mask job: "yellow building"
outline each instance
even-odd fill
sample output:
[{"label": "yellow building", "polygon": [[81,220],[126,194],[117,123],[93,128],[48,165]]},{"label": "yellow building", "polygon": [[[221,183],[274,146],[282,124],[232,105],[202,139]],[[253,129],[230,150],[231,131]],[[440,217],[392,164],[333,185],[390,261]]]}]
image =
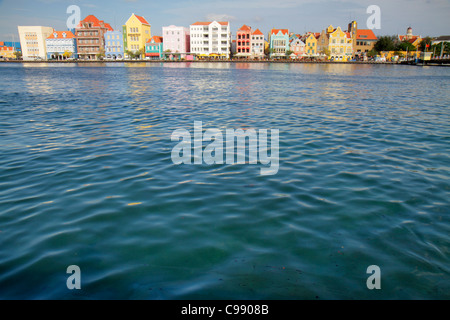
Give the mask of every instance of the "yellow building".
[{"label": "yellow building", "polygon": [[143,50],[145,56],[145,44],[152,38],[151,33],[151,26],[145,18],[141,16],[135,15],[134,12],[123,27],[124,45],[125,52],[127,50],[137,53],[136,52]]},{"label": "yellow building", "polygon": [[340,27],[334,28],[330,25],[327,29],[328,41],[328,48],[331,60],[336,61],[347,61],[351,59],[353,54],[353,40],[351,34],[347,32],[343,32]]},{"label": "yellow building", "polygon": [[305,54],[308,56],[313,56],[317,55],[317,39],[315,34],[314,33],[310,33],[303,42],[305,43]]},{"label": "yellow building", "polygon": [[4,42],[0,42],[0,58],[9,59],[14,59],[15,57],[14,53],[15,51],[13,47],[9,47],[4,45]]}]

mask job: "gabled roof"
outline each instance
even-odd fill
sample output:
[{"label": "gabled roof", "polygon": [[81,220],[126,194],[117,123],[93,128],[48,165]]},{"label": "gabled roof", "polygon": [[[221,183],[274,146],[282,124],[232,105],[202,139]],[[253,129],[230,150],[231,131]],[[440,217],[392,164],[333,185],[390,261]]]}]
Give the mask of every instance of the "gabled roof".
[{"label": "gabled roof", "polygon": [[83,26],[83,23],[91,23],[93,27],[100,27],[102,23],[108,30],[113,31],[112,27],[108,24],[103,22],[105,21],[101,20],[100,20],[93,15],[88,15],[85,19],[80,21],[80,22],[77,26],[77,28],[79,28]]},{"label": "gabled roof", "polygon": [[258,29],[251,34],[253,35],[265,35]]},{"label": "gabled roof", "polygon": [[148,39],[147,43],[163,43],[163,37],[159,36],[153,36],[149,41]]},{"label": "gabled roof", "polygon": [[399,40],[402,41],[406,41],[412,44],[413,43],[419,39],[420,39],[420,36],[410,36],[410,39],[407,39],[408,36],[404,35],[399,35]]},{"label": "gabled roof", "polygon": [[288,29],[272,29],[270,33],[272,34],[276,34],[275,35],[281,32],[284,35],[289,35],[289,33]]},{"label": "gabled roof", "polygon": [[144,17],[140,16],[134,14],[137,19],[143,24],[150,25],[146,19]]},{"label": "gabled roof", "polygon": [[[75,38],[75,35],[70,31],[55,31],[46,39],[66,39]],[[63,36],[64,32],[66,35],[66,37]]]},{"label": "gabled roof", "polygon": [[240,29],[237,30],[240,31],[251,31],[251,28],[248,26],[247,25],[243,25]]},{"label": "gabled roof", "polygon": [[105,23],[105,27],[109,30],[107,31],[114,31],[112,27],[109,25],[111,24]]},{"label": "gabled roof", "polygon": [[373,31],[369,29],[357,29],[356,38],[358,40],[377,40],[377,38]]}]

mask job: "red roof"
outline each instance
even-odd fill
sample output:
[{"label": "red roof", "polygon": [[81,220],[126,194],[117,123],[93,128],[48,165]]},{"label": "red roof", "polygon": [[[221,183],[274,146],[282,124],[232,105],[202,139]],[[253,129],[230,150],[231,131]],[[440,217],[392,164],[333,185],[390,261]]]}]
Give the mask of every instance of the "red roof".
[{"label": "red roof", "polygon": [[411,37],[408,41],[406,38],[408,37],[405,35],[399,35],[399,40],[402,41],[407,41],[412,44],[413,43],[420,37],[418,36],[411,36]]},{"label": "red roof", "polygon": [[[191,25],[209,25],[213,22],[197,22],[193,24]],[[218,21],[219,24],[224,25],[229,25],[229,22],[222,22]]]},{"label": "red roof", "polygon": [[79,28],[83,26],[83,23],[87,23],[85,22],[91,23],[93,27],[100,27],[102,23],[103,23],[106,28],[111,31],[113,31],[112,27],[108,24],[101,20],[100,20],[93,15],[88,15],[85,19],[80,21],[80,22],[77,26],[77,28]]},{"label": "red roof", "polygon": [[105,23],[105,27],[110,31],[114,31],[112,27],[109,25],[111,24]]},{"label": "red roof", "polygon": [[147,20],[143,17],[141,16],[135,15],[138,20],[142,23],[148,25],[150,25]]},{"label": "red roof", "polygon": [[368,29],[357,29],[357,33],[356,36],[357,40],[377,40],[377,38],[375,34],[374,34],[372,30]]},{"label": "red roof", "polygon": [[289,33],[288,29],[272,29],[271,32],[271,34],[278,34],[280,32],[284,35],[289,35]]},{"label": "red roof", "polygon": [[[64,32],[66,35],[65,39],[75,38],[75,35],[70,31],[55,31],[46,39],[64,39],[63,34]],[[56,32],[56,37],[55,35]]]},{"label": "red roof", "polygon": [[149,40],[148,39],[147,43],[151,43],[152,41],[153,39],[154,41],[154,43],[163,43],[163,37],[159,36],[154,36]]},{"label": "red roof", "polygon": [[237,31],[251,31],[251,28],[249,26],[245,25],[244,25]]},{"label": "red roof", "polygon": [[263,35],[263,34],[258,28],[257,30],[253,32],[253,35]]}]

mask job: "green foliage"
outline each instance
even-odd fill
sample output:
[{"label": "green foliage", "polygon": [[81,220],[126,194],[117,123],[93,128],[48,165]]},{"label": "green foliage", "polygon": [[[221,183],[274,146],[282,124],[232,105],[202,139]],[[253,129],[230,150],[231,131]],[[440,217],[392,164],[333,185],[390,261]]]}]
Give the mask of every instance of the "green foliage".
[{"label": "green foliage", "polygon": [[397,43],[394,50],[399,51],[417,51],[417,48],[409,42],[407,41],[404,41]]},{"label": "green foliage", "polygon": [[[431,43],[432,41],[431,37],[427,36],[428,37],[423,38],[419,45],[419,50],[422,51],[429,51],[431,47]],[[429,46],[427,49],[426,46],[429,45]]]},{"label": "green foliage", "polygon": [[377,41],[374,46],[374,48],[377,52],[386,51],[392,51],[396,49],[396,43],[395,45],[396,39],[396,37],[394,36],[381,36]]}]

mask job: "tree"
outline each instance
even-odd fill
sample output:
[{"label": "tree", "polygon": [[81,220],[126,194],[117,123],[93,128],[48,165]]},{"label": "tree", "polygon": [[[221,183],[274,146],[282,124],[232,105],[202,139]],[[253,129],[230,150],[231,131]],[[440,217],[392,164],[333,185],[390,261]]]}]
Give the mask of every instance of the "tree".
[{"label": "tree", "polygon": [[68,58],[72,57],[73,53],[69,51],[66,50],[63,54],[63,57],[67,59]]},{"label": "tree", "polygon": [[398,43],[397,44],[394,50],[399,51],[406,51],[410,52],[413,51],[417,51],[417,49],[414,45],[407,41],[403,41]]},{"label": "tree", "polygon": [[141,48],[138,52],[137,55],[140,59],[144,59],[145,57],[145,48]]},{"label": "tree", "polygon": [[320,53],[327,56],[328,57],[330,56],[331,52],[328,48],[325,48],[321,49]]},{"label": "tree", "polygon": [[442,43],[435,44],[431,46],[430,51],[434,52],[435,57],[436,56],[445,55],[449,55],[450,53],[450,43],[448,42],[440,42]]},{"label": "tree", "polygon": [[126,56],[128,56],[128,59],[133,59],[134,57],[134,53],[132,51],[128,50],[126,50],[125,53]]},{"label": "tree", "polygon": [[286,55],[288,58],[291,54],[295,53],[293,51],[289,50],[286,51]]},{"label": "tree", "polygon": [[374,48],[377,52],[386,51],[391,51],[395,50],[395,45],[396,37],[394,36],[381,36],[377,41],[374,46]]},{"label": "tree", "polygon": [[105,51],[102,47],[102,49],[100,49],[100,52],[96,54],[96,58],[99,60],[103,60],[103,59],[105,56]]},{"label": "tree", "polygon": [[378,53],[375,49],[371,49],[367,54],[367,57],[374,57],[378,55]]},{"label": "tree", "polygon": [[22,57],[22,53],[18,51],[16,51],[12,54],[14,55],[16,59],[20,59]]},{"label": "tree", "polygon": [[[423,38],[419,45],[419,50],[422,51],[427,51],[427,48],[428,50],[431,48],[431,44],[432,40],[431,37],[427,36],[428,37]],[[428,44],[428,48],[427,47]]]}]

